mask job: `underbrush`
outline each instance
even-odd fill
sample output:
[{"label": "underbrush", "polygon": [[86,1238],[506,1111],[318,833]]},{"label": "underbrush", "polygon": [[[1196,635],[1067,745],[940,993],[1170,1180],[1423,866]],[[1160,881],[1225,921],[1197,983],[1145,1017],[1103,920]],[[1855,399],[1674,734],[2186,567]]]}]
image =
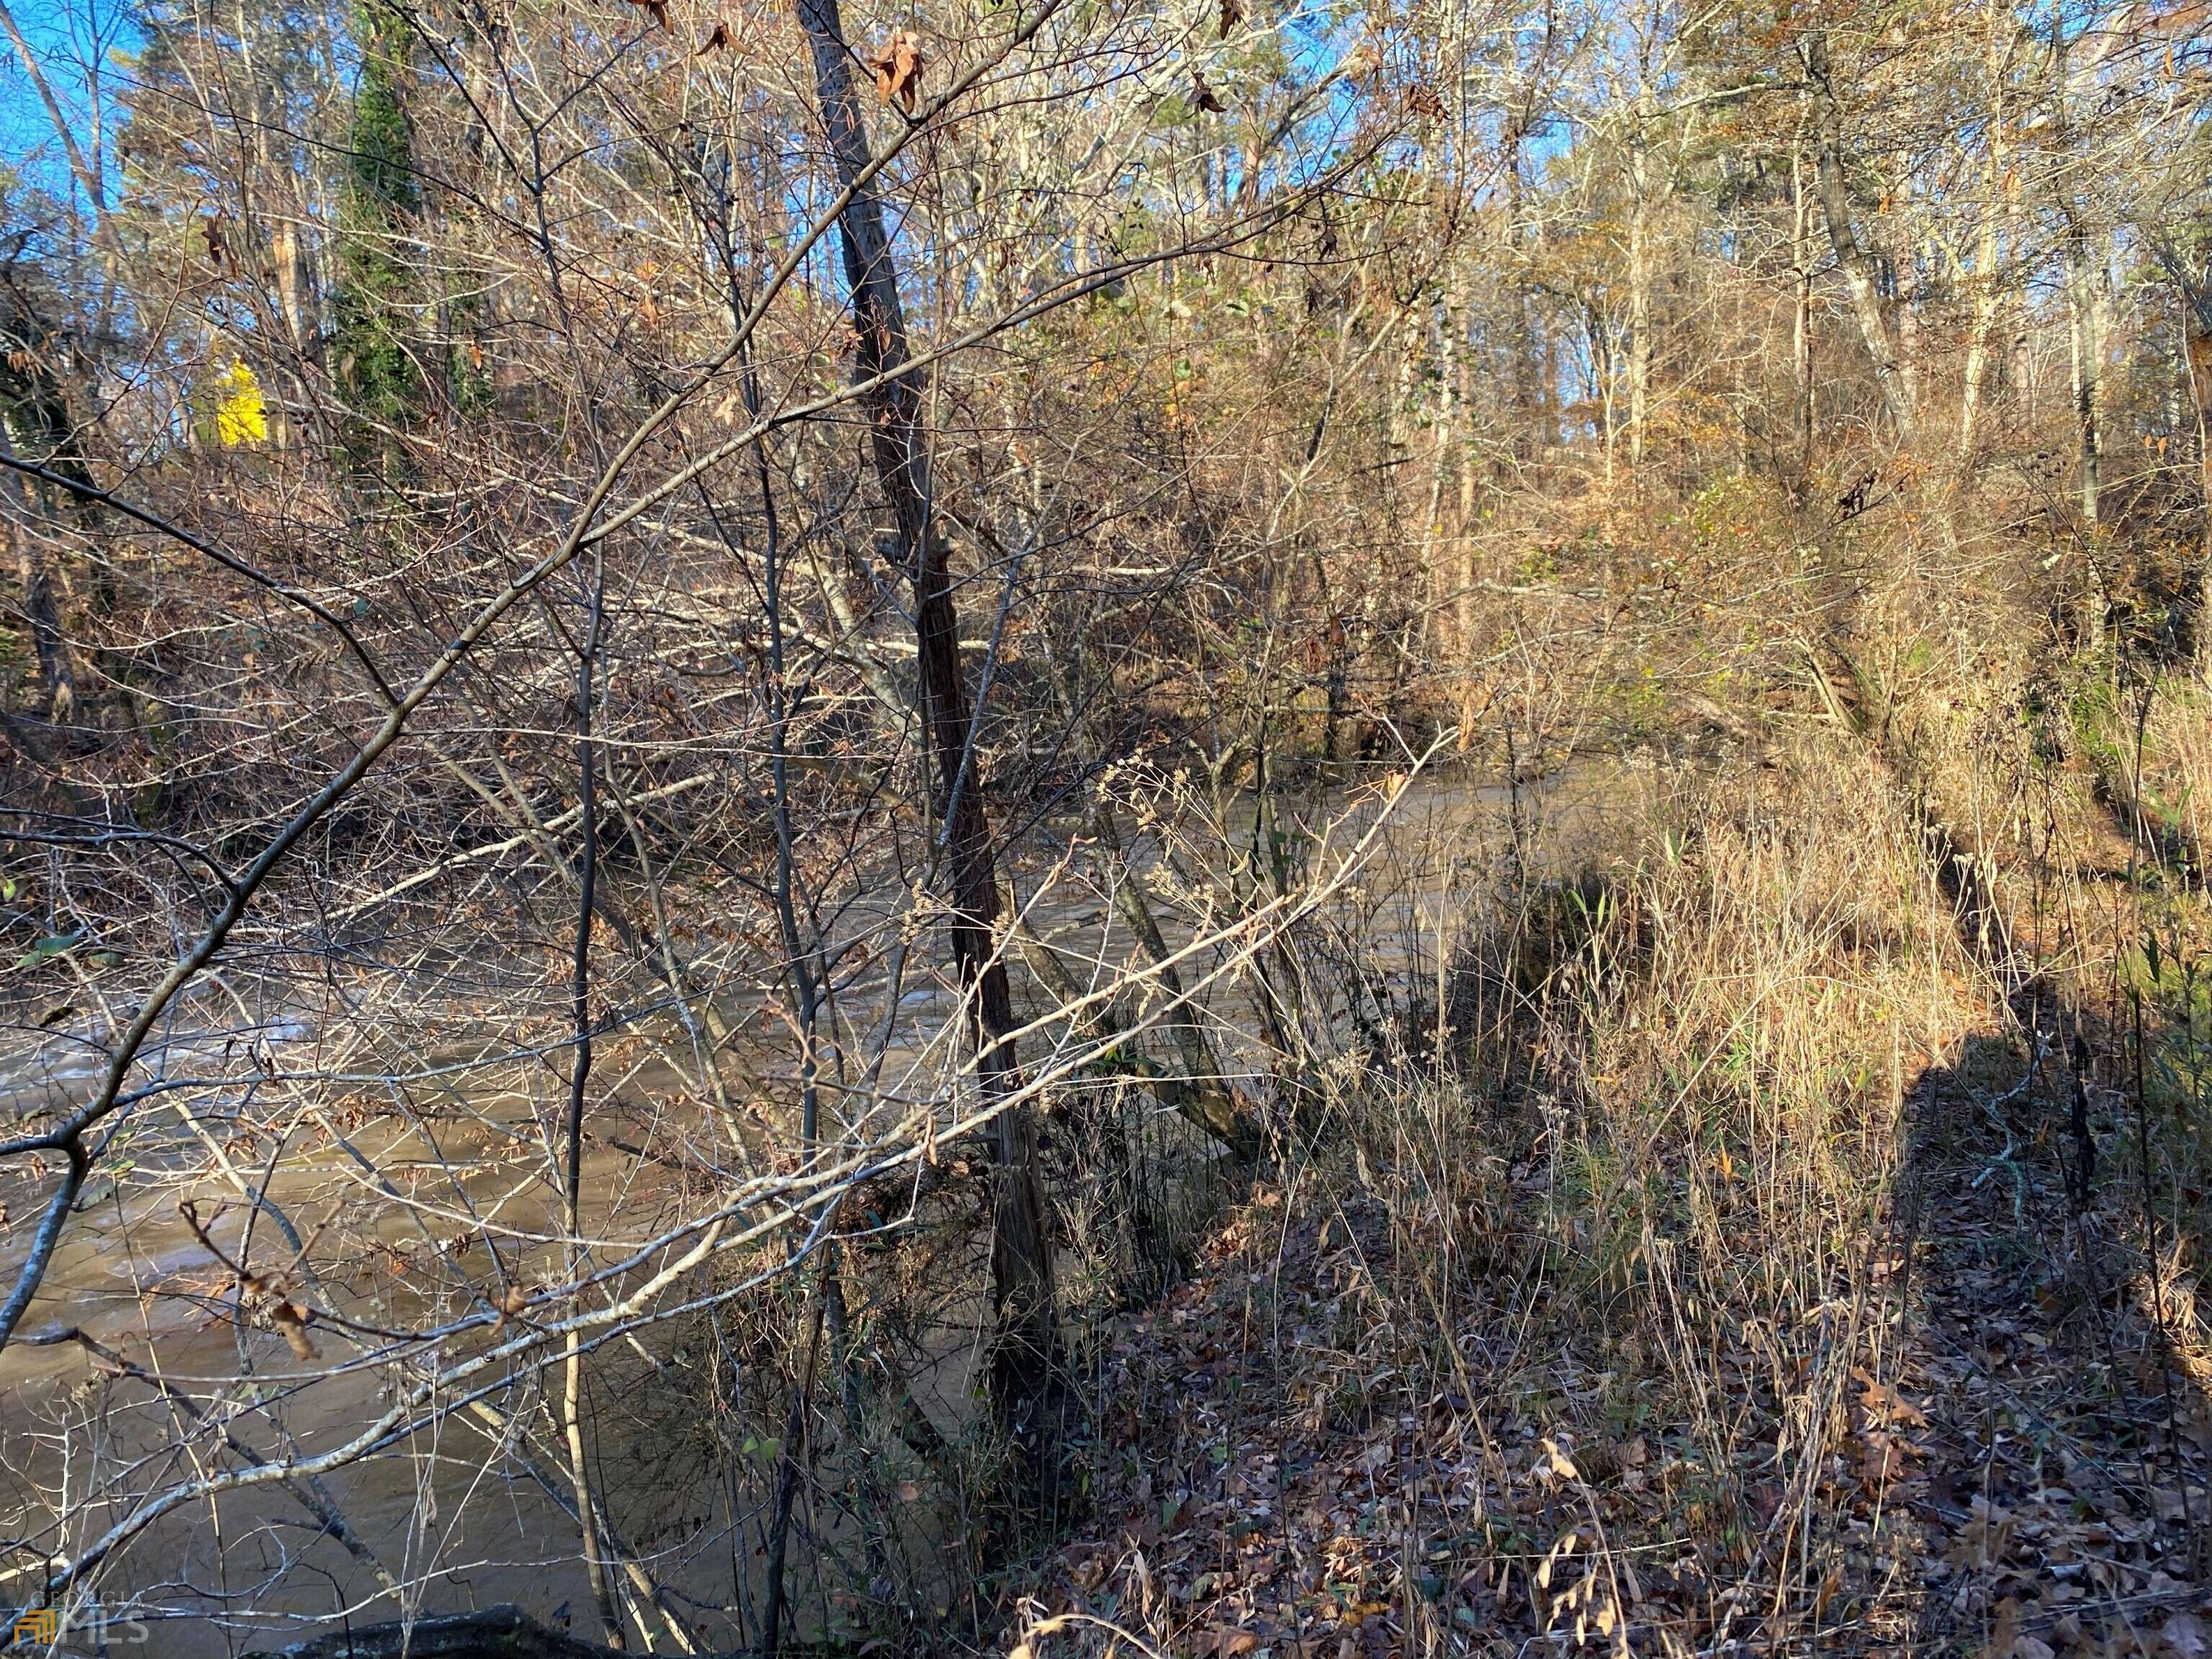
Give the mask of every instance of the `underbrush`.
[{"label": "underbrush", "polygon": [[1989,1001],[1911,823],[1871,757],[1818,742],[1717,775],[1655,806],[1630,857],[1517,895],[1462,953],[1448,1006],[1468,1033],[1346,1091],[1310,1151],[1211,1239],[1200,1279],[1121,1330],[1106,1384],[1104,1510],[1121,1523],[1069,1552],[1038,1603],[1040,1640],[1200,1652],[1519,1651],[1527,1638],[1562,1634],[1622,1650],[1692,1652],[1729,1636],[1810,1637],[1848,1615],[1870,1641],[1901,1635],[1910,1613],[1895,1581],[1923,1544],[1902,1493],[1917,1472],[1916,1408],[1898,1389],[1902,1276],[1894,1202],[1914,1132],[1911,1082],[1981,1020]]}]

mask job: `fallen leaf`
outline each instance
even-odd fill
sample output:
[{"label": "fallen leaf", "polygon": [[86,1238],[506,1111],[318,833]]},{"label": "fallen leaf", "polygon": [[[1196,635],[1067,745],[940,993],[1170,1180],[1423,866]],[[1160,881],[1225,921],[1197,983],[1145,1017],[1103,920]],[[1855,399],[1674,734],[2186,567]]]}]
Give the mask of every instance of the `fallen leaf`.
[{"label": "fallen leaf", "polygon": [[2009,1547],[2014,1522],[2009,1512],[1979,1498],[1974,1498],[1972,1518],[1962,1528],[1946,1555],[1954,1568],[1986,1570],[2002,1561]]},{"label": "fallen leaf", "polygon": [[1582,1478],[1580,1470],[1567,1453],[1551,1439],[1546,1438],[1540,1442],[1541,1456],[1532,1468],[1532,1473],[1558,1480],[1578,1480]]},{"label": "fallen leaf", "polygon": [[2181,1659],[2201,1659],[2212,1651],[2212,1638],[2209,1638],[2204,1625],[2193,1613],[2183,1612],[2175,1614],[2161,1626],[2159,1633],[2161,1639]]},{"label": "fallen leaf", "polygon": [[1853,1376],[1863,1384],[1861,1405],[1869,1420],[1884,1426],[1901,1424],[1910,1427],[1926,1427],[1928,1420],[1923,1412],[1890,1385],[1879,1382],[1864,1367],[1854,1368]]}]

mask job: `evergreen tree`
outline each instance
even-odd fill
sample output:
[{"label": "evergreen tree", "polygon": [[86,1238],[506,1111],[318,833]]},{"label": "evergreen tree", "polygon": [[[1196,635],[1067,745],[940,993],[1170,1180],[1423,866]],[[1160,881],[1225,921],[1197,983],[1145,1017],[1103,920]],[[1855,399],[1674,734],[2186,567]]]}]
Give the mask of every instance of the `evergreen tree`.
[{"label": "evergreen tree", "polygon": [[408,319],[417,301],[417,277],[407,255],[421,197],[412,160],[413,133],[400,94],[410,57],[410,26],[390,0],[365,0],[360,20],[362,59],[354,97],[349,161],[337,240],[333,368],[355,420],[355,448],[380,453],[389,464],[397,455],[388,428],[404,425],[419,410],[424,393],[423,375],[409,339]]}]

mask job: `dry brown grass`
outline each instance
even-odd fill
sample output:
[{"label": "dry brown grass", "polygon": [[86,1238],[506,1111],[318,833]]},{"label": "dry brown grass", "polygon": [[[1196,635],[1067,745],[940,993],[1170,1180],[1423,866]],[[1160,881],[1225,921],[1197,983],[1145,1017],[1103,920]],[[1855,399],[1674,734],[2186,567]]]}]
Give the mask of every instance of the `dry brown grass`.
[{"label": "dry brown grass", "polygon": [[[1915,1131],[1916,1080],[1988,1024],[1991,997],[1886,772],[1863,744],[1828,738],[1695,780],[1655,801],[1611,867],[1522,893],[1504,933],[1464,951],[1468,970],[1520,1030],[1517,1073],[1487,1065],[1370,1083],[1340,1104],[1347,1133],[1212,1240],[1203,1275],[1164,1316],[1124,1332],[1113,1397],[1147,1401],[1108,1425],[1129,1459],[1105,1506],[1125,1523],[1073,1551],[1053,1607],[1116,1618],[1155,1651],[1370,1650],[1510,1652],[1547,1633],[1682,1653],[1734,1637],[1830,1640],[1847,1626],[1862,1649],[1909,1636],[1923,1588],[1894,1572],[1925,1547],[1908,1492],[1923,1474],[1918,1409],[1899,1387],[1907,1348],[1896,1198]],[[1229,1298],[1244,1304],[1235,1395],[1170,1387],[1205,1358],[1180,1335],[1194,1324],[1219,1338]],[[1079,1621],[1045,1638],[1055,1644],[1116,1639]],[[1248,1506],[1272,1481],[1277,1496],[1254,1526]],[[1208,1516],[1245,1530],[1226,1544]]]}]

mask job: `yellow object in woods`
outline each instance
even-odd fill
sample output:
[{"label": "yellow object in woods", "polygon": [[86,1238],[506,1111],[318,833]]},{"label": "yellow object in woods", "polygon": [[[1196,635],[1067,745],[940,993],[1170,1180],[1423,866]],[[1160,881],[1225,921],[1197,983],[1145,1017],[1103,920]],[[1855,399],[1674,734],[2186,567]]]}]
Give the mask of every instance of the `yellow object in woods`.
[{"label": "yellow object in woods", "polygon": [[229,448],[266,441],[267,425],[264,400],[258,380],[248,365],[236,361],[218,382],[221,397],[216,410],[216,434],[220,442]]}]

